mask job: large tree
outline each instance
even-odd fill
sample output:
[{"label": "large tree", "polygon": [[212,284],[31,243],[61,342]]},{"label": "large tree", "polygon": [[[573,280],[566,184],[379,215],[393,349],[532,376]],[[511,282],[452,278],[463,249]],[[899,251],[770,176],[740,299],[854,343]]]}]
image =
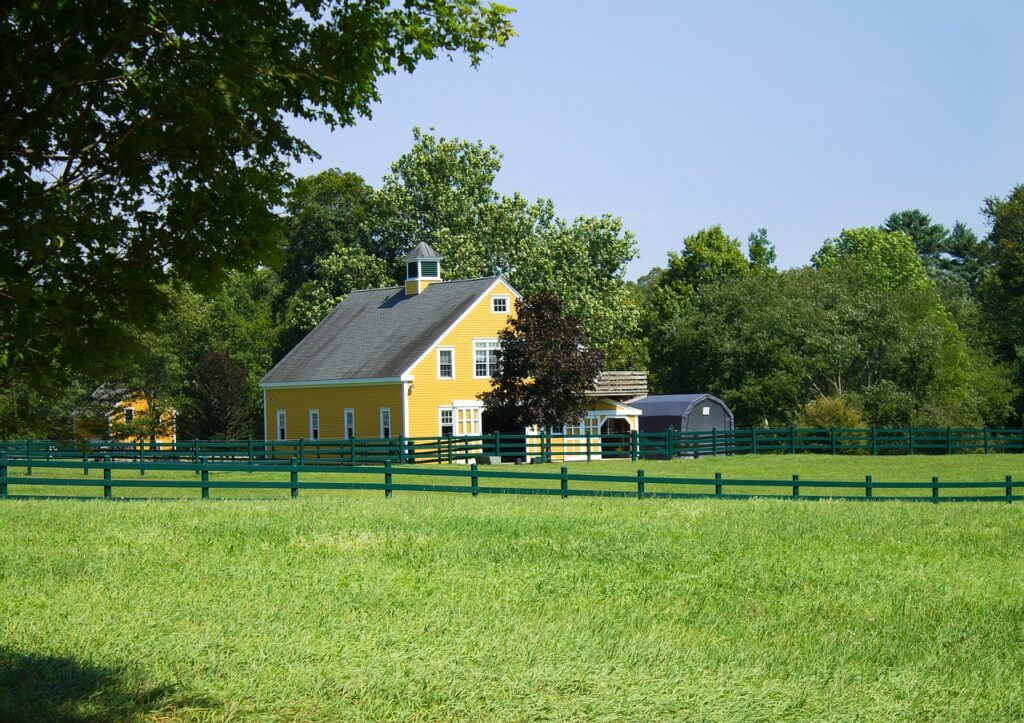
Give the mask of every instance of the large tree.
[{"label": "large tree", "polygon": [[517,300],[515,316],[499,334],[501,345],[499,369],[492,382],[492,389],[480,395],[487,412],[494,417],[503,429],[523,429],[534,426],[550,428],[577,421],[584,416],[589,408],[586,392],[591,389],[602,368],[603,354],[585,346],[586,334],[580,319],[567,313],[561,300],[551,293],[543,292]]},{"label": "large tree", "polygon": [[[376,196],[374,231],[379,255],[389,260],[396,278],[400,278],[399,256],[422,240],[444,254],[443,275],[450,280],[502,273],[522,294],[550,291],[562,298],[568,311],[582,319],[590,345],[603,351],[614,350],[621,340],[633,337],[639,313],[624,279],[626,265],[637,255],[635,239],[618,218],[608,214],[579,217],[572,221],[559,218],[550,200],[530,202],[518,193],[506,197],[495,190],[494,183],[501,166],[501,155],[495,147],[456,138],[447,139],[414,128],[412,149],[393,164]],[[623,364],[629,353],[620,349]]]},{"label": "large tree", "polygon": [[137,338],[136,327],[151,325],[166,304],[168,282],[187,282],[202,291],[218,284],[227,268],[249,268],[273,255],[281,229],[274,210],[290,180],[289,164],[316,152],[288,128],[291,116],[336,127],[351,125],[379,99],[377,83],[382,74],[413,70],[421,60],[464,50],[475,65],[490,47],[503,45],[512,34],[508,8],[469,0],[366,0],[356,3],[339,0],[256,0],[248,3],[146,2],[111,1],[98,3],[22,3],[7,10],[0,25],[0,319],[0,380],[50,378],[65,368],[104,371]]}]

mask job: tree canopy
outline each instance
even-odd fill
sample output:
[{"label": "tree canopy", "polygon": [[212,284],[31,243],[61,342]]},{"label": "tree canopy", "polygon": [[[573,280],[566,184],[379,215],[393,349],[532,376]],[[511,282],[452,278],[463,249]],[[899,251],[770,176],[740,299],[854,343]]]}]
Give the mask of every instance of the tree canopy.
[{"label": "tree canopy", "polygon": [[423,60],[463,51],[475,65],[489,48],[504,45],[513,33],[507,7],[470,0],[369,0],[365,2],[260,0],[246,4],[114,1],[96,4],[20,4],[8,10],[0,29],[0,203],[0,250],[5,260],[0,271],[0,379],[54,380],[64,369],[99,372],[110,369],[142,328],[151,327],[168,302],[168,288],[184,282],[203,292],[216,286],[230,269],[248,270],[273,258],[282,230],[274,210],[290,183],[289,164],[316,151],[288,128],[289,116],[344,127],[371,113],[381,75],[412,70]]}]

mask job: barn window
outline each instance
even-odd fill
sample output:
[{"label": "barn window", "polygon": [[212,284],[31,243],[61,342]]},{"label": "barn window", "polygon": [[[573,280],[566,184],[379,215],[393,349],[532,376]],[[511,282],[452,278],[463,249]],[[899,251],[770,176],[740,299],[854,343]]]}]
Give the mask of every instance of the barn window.
[{"label": "barn window", "polygon": [[354,409],[344,409],[344,431],[346,440],[355,438],[355,424]]},{"label": "barn window", "polygon": [[424,260],[420,262],[420,270],[421,278],[438,278],[439,274],[439,268],[437,260]]},{"label": "barn window", "polygon": [[441,409],[439,413],[440,419],[440,426],[439,431],[441,436],[449,436],[454,434],[454,410],[449,408],[450,409]]},{"label": "barn window", "polygon": [[320,436],[319,412],[315,409],[311,409],[309,412],[309,436],[311,440],[319,440]]},{"label": "barn window", "polygon": [[131,423],[134,419],[134,409],[130,407],[126,407],[123,411],[124,419],[125,423]]},{"label": "barn window", "polygon": [[380,437],[386,439],[391,438],[391,413],[389,408],[382,408],[379,410],[380,418]]},{"label": "barn window", "polygon": [[286,412],[283,410],[278,410],[276,415],[277,423],[277,436],[278,440],[284,440],[287,438],[286,423]]},{"label": "barn window", "polygon": [[454,350],[450,348],[442,348],[438,350],[438,379],[455,379],[454,368]]},{"label": "barn window", "polygon": [[508,296],[492,296],[492,311],[496,313],[508,313]]},{"label": "barn window", "polygon": [[705,416],[710,416],[710,406],[703,406],[702,411],[702,415]]}]

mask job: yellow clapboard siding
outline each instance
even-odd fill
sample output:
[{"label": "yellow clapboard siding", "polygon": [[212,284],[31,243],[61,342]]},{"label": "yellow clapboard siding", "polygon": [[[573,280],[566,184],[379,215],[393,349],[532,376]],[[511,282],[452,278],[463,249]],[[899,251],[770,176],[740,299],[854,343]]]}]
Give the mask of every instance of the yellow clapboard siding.
[{"label": "yellow clapboard siding", "polygon": [[[409,436],[439,436],[439,407],[450,406],[456,401],[476,400],[478,394],[490,389],[490,379],[474,379],[473,339],[496,339],[514,312],[515,292],[500,278],[491,290],[480,298],[458,324],[441,338],[412,370],[412,390],[409,396]],[[454,352],[455,379],[438,379],[438,348],[452,348]],[[507,296],[507,313],[492,312],[491,296]]]},{"label": "yellow clapboard siding", "polygon": [[285,410],[287,439],[310,439],[309,410],[314,409],[319,411],[321,439],[344,439],[344,410],[349,407],[355,411],[356,436],[362,438],[375,438],[380,436],[380,408],[387,407],[391,412],[392,436],[397,437],[402,434],[402,383],[383,384],[265,389],[266,408],[266,440],[277,440],[276,419],[278,410]]}]

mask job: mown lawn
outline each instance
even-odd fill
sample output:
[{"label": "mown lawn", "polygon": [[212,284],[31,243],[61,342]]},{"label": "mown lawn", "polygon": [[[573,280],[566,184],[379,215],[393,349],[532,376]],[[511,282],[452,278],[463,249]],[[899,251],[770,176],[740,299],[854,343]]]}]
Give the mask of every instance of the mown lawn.
[{"label": "mown lawn", "polygon": [[[402,493],[333,493],[329,496],[303,493],[299,500],[165,500],[113,503],[96,500],[8,500],[0,503],[0,720],[326,720],[918,719],[1015,720],[1024,716],[1024,505],[991,503],[928,505],[772,501],[577,499]],[[723,473],[855,478],[867,466],[877,479],[917,479],[937,472],[951,479],[997,479],[1020,470],[1020,457],[969,456],[948,458],[754,458],[661,464]]]}]

